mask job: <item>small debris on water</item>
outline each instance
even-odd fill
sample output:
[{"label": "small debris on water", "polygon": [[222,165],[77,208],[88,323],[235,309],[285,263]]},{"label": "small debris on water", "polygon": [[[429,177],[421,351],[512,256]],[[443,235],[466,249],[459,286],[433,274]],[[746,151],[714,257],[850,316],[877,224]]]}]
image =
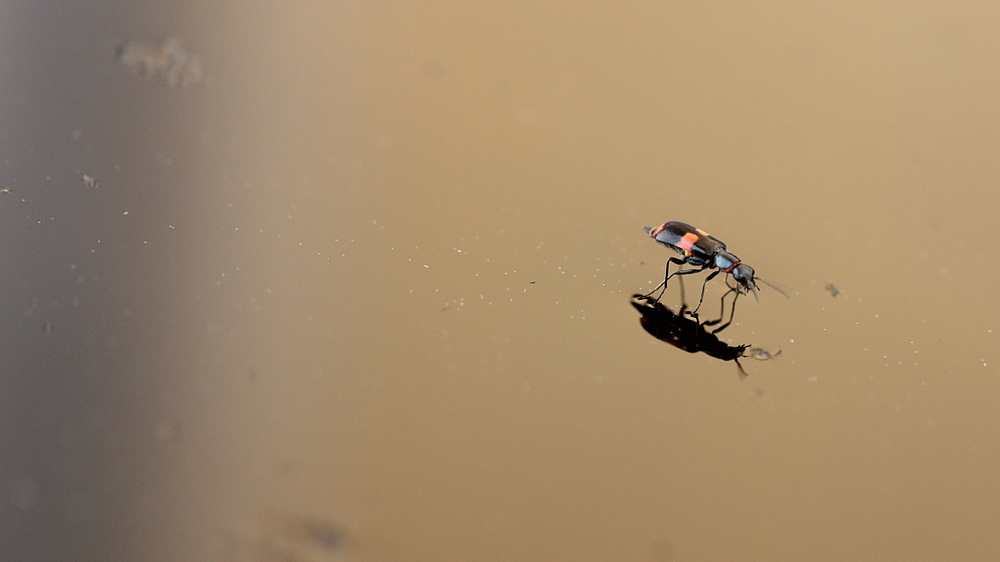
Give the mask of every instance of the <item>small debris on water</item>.
[{"label": "small debris on water", "polygon": [[130,42],[118,48],[118,58],[121,63],[136,72],[162,80],[170,87],[191,85],[201,82],[203,78],[203,68],[199,57],[184,50],[179,39],[167,37],[156,44],[141,42]]}]

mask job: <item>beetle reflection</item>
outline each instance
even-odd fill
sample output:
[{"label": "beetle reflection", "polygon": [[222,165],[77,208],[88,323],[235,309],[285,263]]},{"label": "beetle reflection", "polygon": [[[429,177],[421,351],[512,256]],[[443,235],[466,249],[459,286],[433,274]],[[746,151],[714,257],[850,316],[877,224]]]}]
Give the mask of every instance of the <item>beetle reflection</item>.
[{"label": "beetle reflection", "polygon": [[748,377],[739,360],[744,355],[750,344],[731,346],[720,340],[715,334],[729,324],[710,332],[704,327],[713,325],[719,321],[701,323],[685,316],[687,305],[683,303],[679,313],[675,313],[659,302],[646,295],[637,294],[632,296],[631,303],[641,314],[640,322],[646,331],[658,339],[690,353],[702,352],[712,357],[726,361],[735,361],[741,380]]}]

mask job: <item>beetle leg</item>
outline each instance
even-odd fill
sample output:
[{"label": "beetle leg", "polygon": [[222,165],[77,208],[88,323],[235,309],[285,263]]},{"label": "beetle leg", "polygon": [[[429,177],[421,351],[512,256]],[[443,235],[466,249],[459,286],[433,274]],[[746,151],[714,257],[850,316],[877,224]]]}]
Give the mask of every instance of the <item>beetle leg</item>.
[{"label": "beetle leg", "polygon": [[703,302],[706,287],[708,282],[717,276],[720,272],[720,270],[714,270],[711,274],[707,276],[702,286],[701,293],[698,305],[696,306],[694,310],[689,312],[689,315],[696,319],[698,318],[698,311]]},{"label": "beetle leg", "polygon": [[731,293],[735,295],[732,303],[729,321],[711,332],[713,335],[725,329],[733,322],[736,304],[740,294],[737,289],[731,288],[722,296],[721,303],[720,318],[710,323],[706,322],[706,324],[712,325],[717,324],[723,320],[725,307],[724,299]]},{"label": "beetle leg", "polygon": [[723,294],[720,300],[720,315],[717,319],[703,322],[702,325],[707,327],[717,325],[724,320],[725,307],[726,308],[725,300],[730,293],[736,292],[736,289],[732,287],[729,287],[729,290]]},{"label": "beetle leg", "polygon": [[679,270],[669,274],[669,267],[670,263],[674,263],[679,266],[687,263],[686,260],[674,257],[668,259],[665,269],[665,275],[664,280],[651,291],[644,296],[648,297],[658,290],[662,288],[661,292],[654,301],[654,304],[659,302],[667,287],[669,279],[675,275],[684,275],[698,272],[703,270],[705,268],[699,269]]}]

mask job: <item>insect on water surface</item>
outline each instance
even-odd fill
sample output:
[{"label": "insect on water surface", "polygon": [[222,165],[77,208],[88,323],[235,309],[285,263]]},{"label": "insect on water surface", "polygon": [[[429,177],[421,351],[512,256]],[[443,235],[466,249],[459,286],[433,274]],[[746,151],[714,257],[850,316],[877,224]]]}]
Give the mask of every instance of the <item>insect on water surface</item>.
[{"label": "insect on water surface", "polygon": [[[683,255],[683,258],[671,257],[666,264],[664,280],[646,295],[648,296],[662,288],[656,300],[657,303],[666,289],[669,279],[675,275],[687,275],[711,269],[716,269],[707,276],[702,286],[701,295],[697,307],[688,313],[696,318],[704,297],[706,284],[721,272],[731,276],[736,281],[736,288],[728,285],[730,289],[723,297],[723,309],[725,297],[731,292],[741,295],[751,292],[759,302],[757,292],[759,288],[755,281],[760,281],[773,288],[787,298],[787,294],[773,285],[756,276],[753,268],[741,262],[740,258],[728,251],[725,243],[703,231],[683,222],[671,221],[656,227],[644,227],[645,231],[656,241]],[[669,269],[670,263],[693,266],[699,269],[679,269],[670,274]],[[733,308],[737,302],[734,297]]]}]

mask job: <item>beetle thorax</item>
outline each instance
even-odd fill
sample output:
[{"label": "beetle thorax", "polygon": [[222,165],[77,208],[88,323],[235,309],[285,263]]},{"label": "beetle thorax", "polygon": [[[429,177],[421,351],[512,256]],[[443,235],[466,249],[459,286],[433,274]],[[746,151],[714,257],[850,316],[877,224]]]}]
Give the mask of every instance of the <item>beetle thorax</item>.
[{"label": "beetle thorax", "polygon": [[731,273],[735,267],[741,263],[739,258],[730,252],[724,250],[715,254],[714,258],[716,267],[726,273]]}]

